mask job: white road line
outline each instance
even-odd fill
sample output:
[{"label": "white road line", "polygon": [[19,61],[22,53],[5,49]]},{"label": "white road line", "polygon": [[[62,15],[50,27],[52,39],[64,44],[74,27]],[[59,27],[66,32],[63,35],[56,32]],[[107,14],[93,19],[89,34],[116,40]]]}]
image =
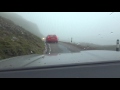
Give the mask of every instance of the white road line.
[{"label": "white road line", "polygon": [[45,42],[45,49],[44,53],[48,52],[47,51],[47,46]]},{"label": "white road line", "polygon": [[49,53],[50,55],[51,49],[50,44],[48,44],[49,46]]}]

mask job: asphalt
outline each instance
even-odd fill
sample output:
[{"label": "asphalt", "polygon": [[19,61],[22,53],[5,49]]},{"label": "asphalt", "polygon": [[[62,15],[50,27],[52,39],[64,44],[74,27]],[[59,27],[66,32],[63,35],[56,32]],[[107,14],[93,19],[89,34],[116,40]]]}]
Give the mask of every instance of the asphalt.
[{"label": "asphalt", "polygon": [[103,45],[96,46],[98,45],[94,46],[90,45],[91,46],[86,46],[78,45],[73,43],[63,42],[59,42],[57,43],[46,43],[47,49],[47,53],[45,54],[51,54],[66,53],[74,53],[82,51],[91,50],[109,50],[116,51],[116,45],[107,45],[105,46],[106,45],[101,46]]},{"label": "asphalt", "polygon": [[47,45],[47,50],[46,54],[52,54],[65,53],[70,53],[75,52],[73,53],[78,52],[82,51],[81,50],[81,48],[77,47],[67,43],[61,42],[57,42],[59,43],[49,43],[45,44]]}]

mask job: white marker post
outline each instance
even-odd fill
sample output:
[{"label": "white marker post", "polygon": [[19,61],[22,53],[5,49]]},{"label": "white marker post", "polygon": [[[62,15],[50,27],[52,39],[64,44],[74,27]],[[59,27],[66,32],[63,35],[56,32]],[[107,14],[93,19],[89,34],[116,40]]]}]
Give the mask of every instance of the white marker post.
[{"label": "white marker post", "polygon": [[116,44],[116,51],[119,51],[119,39],[117,39]]},{"label": "white marker post", "polygon": [[72,42],[72,37],[71,39],[71,44]]}]

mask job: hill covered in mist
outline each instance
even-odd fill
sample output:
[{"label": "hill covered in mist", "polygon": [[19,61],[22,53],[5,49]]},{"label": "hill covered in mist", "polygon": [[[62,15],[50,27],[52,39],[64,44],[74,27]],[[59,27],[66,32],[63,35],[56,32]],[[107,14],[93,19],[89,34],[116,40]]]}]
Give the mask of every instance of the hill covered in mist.
[{"label": "hill covered in mist", "polygon": [[15,24],[14,22],[8,19],[4,18],[0,16],[0,59],[10,58],[11,57],[24,55],[35,54],[43,54],[44,48],[44,42],[41,40],[42,39],[33,34],[27,31],[27,30],[20,26]]},{"label": "hill covered in mist", "polygon": [[28,21],[21,16],[15,13],[9,12],[0,12],[0,16],[4,17],[12,21],[16,24],[22,27],[28,31],[41,38],[43,37],[43,36],[39,30],[38,26],[36,24],[29,21]]}]

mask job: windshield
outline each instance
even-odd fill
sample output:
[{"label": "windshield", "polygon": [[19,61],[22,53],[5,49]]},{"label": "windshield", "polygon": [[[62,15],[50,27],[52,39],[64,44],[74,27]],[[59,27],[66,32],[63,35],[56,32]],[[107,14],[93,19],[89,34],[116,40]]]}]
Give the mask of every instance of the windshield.
[{"label": "windshield", "polygon": [[[116,60],[116,56],[118,61],[119,57],[119,53],[120,25],[120,12],[0,12],[0,69],[11,68],[17,68],[28,67],[43,66],[49,64],[56,65],[61,63],[62,64],[69,62],[67,63],[77,63],[81,62],[82,58],[86,59],[90,59],[90,61],[89,60],[84,61],[84,63],[89,61],[89,62],[92,62],[96,60],[99,61],[98,58],[100,59],[108,60],[108,58],[106,57],[112,56],[111,58]],[[54,60],[61,60],[61,62],[58,62]],[[92,59],[85,57],[89,57],[89,55],[90,55]],[[67,60],[71,58],[70,62]],[[92,54],[90,53],[93,52]]]}]

